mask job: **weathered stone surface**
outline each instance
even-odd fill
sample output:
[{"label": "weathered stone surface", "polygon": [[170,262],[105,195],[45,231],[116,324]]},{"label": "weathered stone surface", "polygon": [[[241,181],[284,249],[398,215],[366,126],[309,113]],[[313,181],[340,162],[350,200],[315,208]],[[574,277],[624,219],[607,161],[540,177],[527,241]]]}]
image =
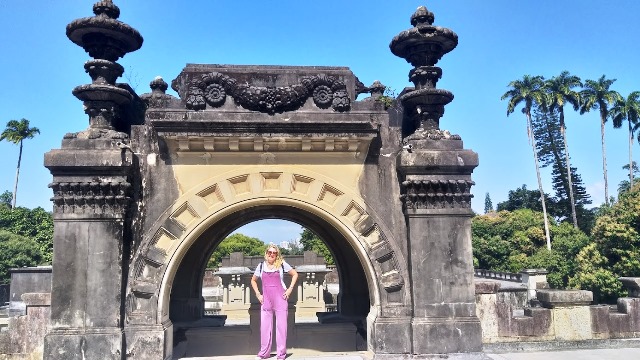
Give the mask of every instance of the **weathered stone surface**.
[{"label": "weathered stone surface", "polygon": [[554,307],[551,311],[554,323],[554,333],[557,340],[583,340],[592,338],[591,328],[592,329],[590,309],[588,306],[562,306],[558,307]]},{"label": "weathered stone surface", "polygon": [[593,334],[607,334],[604,336],[608,337],[609,330],[609,319],[610,307],[607,305],[595,305],[590,307],[592,330]]},{"label": "weathered stone surface", "polygon": [[103,333],[79,333],[72,331],[67,331],[55,330],[49,333],[45,336],[44,359],[61,360],[110,359],[117,360],[122,359],[123,355],[122,350],[122,333],[116,330],[115,332],[107,330]]},{"label": "weathered stone surface", "polygon": [[551,312],[549,309],[537,308],[524,308],[524,315],[533,319],[532,329],[531,336],[542,337],[548,336],[553,334],[553,326],[552,328],[553,321]]},{"label": "weathered stone surface", "polygon": [[412,323],[412,332],[413,354],[437,354],[460,353],[469,353],[482,351],[481,329],[479,320],[474,321],[465,319],[463,320],[438,318],[426,320],[413,318]]},{"label": "weathered stone surface", "polygon": [[495,293],[493,294],[476,294],[476,303],[477,315],[480,321],[482,330],[483,342],[490,342],[495,341],[499,336],[499,320],[497,310],[497,297]]},{"label": "weathered stone surface", "polygon": [[43,341],[49,325],[50,311],[50,293],[25,293],[21,295],[22,300],[25,305],[24,314],[9,317],[8,328],[3,330],[0,334],[0,358],[5,354],[11,354],[9,358],[41,359],[43,350]]},{"label": "weathered stone surface", "polygon": [[584,290],[566,290],[542,289],[537,292],[537,298],[543,306],[549,308],[582,305],[589,305],[593,300],[593,296],[592,292]]},{"label": "weathered stone surface", "polygon": [[368,329],[368,334],[370,346],[376,354],[393,354],[398,357],[401,354],[411,354],[411,343],[407,340],[411,339],[411,318],[377,318],[373,326]]},{"label": "weathered stone surface", "polygon": [[500,288],[500,283],[491,281],[476,281],[474,282],[475,286],[475,293],[476,295],[485,294],[493,294],[497,293]]},{"label": "weathered stone surface", "polygon": [[629,315],[622,313],[611,313],[609,316],[609,322],[610,338],[622,338],[628,336],[630,329]]},{"label": "weathered stone surface", "polygon": [[124,358],[129,359],[134,359],[165,360],[171,358],[173,346],[173,327],[153,326],[131,326],[124,331],[126,345]]},{"label": "weathered stone surface", "polygon": [[[33,267],[10,269],[11,279],[8,315],[13,316],[22,315],[26,314],[26,308],[27,304],[23,296],[30,293],[33,294],[37,293],[39,294],[50,293],[51,289],[51,266],[41,266],[37,267]],[[37,295],[32,301],[38,301],[36,297],[41,295]],[[35,295],[28,295],[29,299]]]},{"label": "weathered stone surface", "polygon": [[619,312],[629,315],[629,330],[632,332],[640,332],[640,298],[619,298],[617,302],[617,307]]}]

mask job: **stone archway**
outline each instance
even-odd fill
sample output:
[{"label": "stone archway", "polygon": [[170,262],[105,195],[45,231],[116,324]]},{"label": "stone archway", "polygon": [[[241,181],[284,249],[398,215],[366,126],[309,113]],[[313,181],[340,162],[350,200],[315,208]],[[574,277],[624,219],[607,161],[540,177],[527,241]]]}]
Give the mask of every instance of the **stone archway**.
[{"label": "stone archway", "polygon": [[[383,96],[385,87],[377,81],[367,88],[347,67],[245,66],[188,64],[170,84],[179,97],[166,94],[169,85],[159,77],[150,82],[151,92],[139,96],[126,84],[115,84],[124,71],[117,58],[142,46],[141,34],[118,20],[120,10],[109,0],[94,5],[95,17],[78,19],[67,26],[67,37],[95,57],[84,65],[93,83],[76,87],[72,93],[83,102],[89,121],[88,129],[65,135],[61,147],[45,154],[45,165],[53,174],[54,250],[52,277],[51,328],[45,338],[45,359],[168,359],[172,352],[171,289],[175,289],[181,266],[192,259],[188,249],[209,246],[201,238],[208,231],[224,232],[223,222],[236,213],[262,217],[267,209],[332,231],[325,236],[342,240],[333,244],[338,254],[357,261],[371,303],[367,324],[368,347],[380,358],[416,357],[460,353],[469,358],[482,358],[481,327],[475,311],[471,246],[471,174],[478,163],[478,155],[463,147],[461,137],[440,128],[440,119],[454,94],[435,86],[443,73],[436,61],[457,46],[458,36],[448,29],[433,25],[434,15],[422,6],[411,16],[411,28],[398,34],[389,45],[392,53],[411,62],[410,79],[416,87],[405,89],[391,105]],[[197,301],[188,302],[193,287],[185,286],[186,312],[198,310]],[[365,92],[372,95],[358,102],[357,97]]]},{"label": "stone archway", "polygon": [[[218,244],[206,242],[211,236],[220,238],[242,224],[260,218],[280,217],[302,223],[318,232],[337,255],[338,265],[343,267],[342,278],[346,291],[341,295],[342,313],[369,316],[369,327],[373,326],[383,306],[387,305],[389,293],[396,304],[407,300],[407,295],[404,280],[407,275],[406,262],[387,238],[384,229],[367,210],[367,204],[349,189],[322,175],[308,171],[291,172],[276,166],[255,171],[235,170],[207,180],[185,193],[166,211],[157,227],[148,233],[134,258],[130,273],[127,294],[127,322],[132,331],[139,325],[148,326],[154,317],[155,323],[163,326],[165,330],[165,343],[170,341],[166,336],[171,326],[169,308],[183,305],[182,316],[201,314],[200,294],[201,278],[192,274],[202,268],[209,250]],[[181,303],[170,301],[171,289],[176,286],[174,282],[181,272],[192,275],[189,284],[179,284],[182,289]],[[363,301],[372,308],[362,309]],[[363,293],[367,298],[361,299]]]}]

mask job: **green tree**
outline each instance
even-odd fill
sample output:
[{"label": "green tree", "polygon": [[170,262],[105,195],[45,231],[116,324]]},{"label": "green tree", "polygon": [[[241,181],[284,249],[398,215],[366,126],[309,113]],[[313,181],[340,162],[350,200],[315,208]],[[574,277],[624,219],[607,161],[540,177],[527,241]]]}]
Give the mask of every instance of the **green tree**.
[{"label": "green tree", "polygon": [[18,268],[28,266],[35,266],[40,264],[42,260],[42,256],[38,244],[32,239],[3,230],[0,230],[0,283],[10,283],[10,278],[9,269],[14,268]]},{"label": "green tree", "polygon": [[[542,204],[539,191],[533,190],[528,190],[524,183],[521,187],[514,190],[510,190],[508,194],[508,199],[505,201],[497,204],[497,211],[514,211],[520,209],[530,209],[536,211],[542,212]],[[545,194],[546,204],[549,204],[552,199],[550,199],[548,194]]]},{"label": "green tree", "polygon": [[[567,191],[568,191],[568,185],[567,181],[566,168],[561,164],[554,164],[552,170],[552,185],[556,193],[550,213],[555,217],[557,221],[568,221],[567,214],[571,214],[571,206]],[[594,214],[592,210],[585,208],[592,203],[590,196],[587,192],[581,177],[577,172],[576,167],[571,167],[571,175],[574,180],[572,183],[572,187],[574,195],[574,206],[580,229],[589,234],[594,224]]]},{"label": "green tree", "polygon": [[493,270],[517,272],[522,270],[525,266],[522,260],[527,257],[533,255],[539,247],[543,247],[545,243],[545,235],[541,229],[543,224],[542,213],[526,209],[521,209],[514,211],[503,211],[474,217],[472,221],[472,234],[473,252],[478,262],[479,267]]},{"label": "green tree", "polygon": [[573,190],[569,152],[566,134],[566,127],[564,115],[564,105],[567,103],[571,104],[576,112],[579,108],[580,102],[580,98],[579,94],[574,88],[583,86],[579,77],[572,75],[567,71],[563,71],[561,74],[550,79],[545,82],[545,90],[547,94],[547,101],[548,111],[552,112],[557,109],[559,116],[560,131],[562,136],[564,149],[566,172],[565,172],[568,183],[567,187],[569,196],[572,220],[574,227],[578,228],[578,224],[575,205]]},{"label": "green tree", "polygon": [[6,190],[5,191],[5,192],[1,194],[0,195],[0,205],[2,204],[6,205],[10,207],[12,203],[13,194],[10,191]]},{"label": "green tree", "polygon": [[491,198],[489,193],[487,192],[485,197],[485,201],[484,212],[486,214],[493,211],[493,206]]},{"label": "green tree", "polygon": [[41,257],[40,264],[50,264],[52,260],[53,248],[53,218],[51,213],[46,211],[40,207],[33,209],[29,209],[22,207],[17,207],[13,209],[4,204],[0,204],[0,229],[22,236],[26,237],[36,242],[40,251]]},{"label": "green tree", "polygon": [[594,242],[582,250],[578,256],[579,267],[577,273],[570,281],[571,286],[589,289],[601,300],[609,302],[624,294],[619,283],[616,279],[622,276],[640,276],[640,184],[636,184],[631,190],[621,194],[617,202],[604,210],[597,220],[592,232]]},{"label": "green tree", "polygon": [[12,201],[12,208],[15,208],[16,203],[18,183],[23,147],[23,141],[26,139],[31,139],[41,132],[35,127],[29,127],[29,120],[23,118],[19,121],[15,120],[10,120],[7,124],[5,130],[0,135],[0,141],[6,140],[19,145],[19,153],[13,194]]},{"label": "green tree", "polygon": [[[629,164],[624,165],[622,168],[631,172],[631,179],[634,179],[640,176],[640,170],[637,165],[635,161],[632,161],[631,166],[629,166]],[[618,196],[623,193],[631,189],[631,184],[629,180],[624,180],[619,183],[618,188]]]},{"label": "green tree", "polygon": [[212,254],[206,267],[213,268],[220,266],[221,260],[223,257],[228,256],[232,253],[237,252],[241,252],[247,256],[254,256],[263,255],[266,249],[267,244],[256,238],[247,236],[240,233],[234,233],[225,238],[217,247]]},{"label": "green tree", "polygon": [[335,261],[329,249],[326,245],[323,240],[310,230],[306,228],[304,228],[300,236],[300,241],[305,251],[313,251],[320,255],[324,257],[326,263],[330,265],[334,265]]},{"label": "green tree", "polygon": [[501,100],[509,99],[507,109],[507,116],[512,113],[519,104],[524,103],[523,112],[526,116],[528,137],[532,146],[533,154],[543,211],[545,235],[547,242],[547,248],[551,250],[549,227],[547,216],[547,212],[542,183],[536,150],[536,143],[532,129],[531,110],[534,104],[543,105],[545,101],[545,95],[543,89],[545,79],[541,76],[535,76],[525,75],[522,80],[515,80],[509,83],[510,89],[502,95]]},{"label": "green tree", "polygon": [[[620,97],[614,104],[610,112],[613,122],[614,128],[618,128],[622,127],[622,123],[626,120],[628,125],[628,139],[629,143],[628,147],[629,155],[629,186],[633,187],[634,174],[633,171],[633,164],[632,149],[634,138],[634,133],[640,126],[640,91],[636,91],[629,94],[627,98]],[[639,142],[640,140],[640,133],[639,135]]]},{"label": "green tree", "polygon": [[617,79],[606,79],[604,74],[598,80],[585,80],[583,89],[580,93],[581,101],[581,108],[580,113],[583,114],[594,109],[599,110],[600,116],[602,157],[605,192],[605,204],[609,206],[608,178],[607,173],[605,134],[605,124],[609,115],[609,106],[615,103],[621,96],[615,91],[609,88]]},{"label": "green tree", "polygon": [[[542,167],[552,166],[552,182],[556,197],[547,205],[548,212],[558,221],[572,220],[574,212],[581,230],[588,232],[593,224],[593,213],[584,206],[591,204],[591,200],[575,167],[570,166],[571,186],[567,174],[566,160],[564,143],[565,139],[562,135],[558,110],[544,111],[536,108],[533,113],[532,122],[538,153]],[[573,194],[573,201],[570,200],[570,188]]]},{"label": "green tree", "polygon": [[575,275],[570,278],[569,285],[571,287],[581,289],[587,289],[593,292],[594,300],[597,303],[614,303],[617,298],[623,294],[622,284],[617,280],[618,276],[612,271],[608,267],[609,260],[599,252],[597,244],[592,243],[581,250],[577,257],[577,270]]},{"label": "green tree", "polygon": [[518,272],[528,268],[544,268],[549,271],[548,280],[551,286],[557,288],[563,288],[567,286],[569,280],[575,273],[577,265],[575,258],[579,251],[590,241],[587,235],[578,229],[574,228],[570,223],[552,224],[550,229],[554,246],[552,250],[548,250],[545,246],[545,239],[541,227],[543,221],[541,212],[528,209],[521,209],[513,211],[500,211],[485,215],[475,216],[472,220],[472,238],[474,261],[474,265],[481,268],[501,271]]}]

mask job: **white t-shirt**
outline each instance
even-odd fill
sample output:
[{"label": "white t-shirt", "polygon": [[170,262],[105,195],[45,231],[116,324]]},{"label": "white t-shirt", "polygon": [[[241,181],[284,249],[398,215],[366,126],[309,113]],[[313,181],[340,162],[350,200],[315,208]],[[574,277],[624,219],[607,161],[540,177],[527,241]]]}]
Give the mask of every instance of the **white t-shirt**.
[{"label": "white t-shirt", "polygon": [[254,272],[254,276],[261,278],[262,272],[273,272],[280,271],[281,285],[282,283],[283,289],[287,288],[284,282],[284,273],[287,273],[294,268],[290,265],[285,261],[284,260],[280,268],[269,269],[266,261],[263,261],[262,263],[257,266]]}]

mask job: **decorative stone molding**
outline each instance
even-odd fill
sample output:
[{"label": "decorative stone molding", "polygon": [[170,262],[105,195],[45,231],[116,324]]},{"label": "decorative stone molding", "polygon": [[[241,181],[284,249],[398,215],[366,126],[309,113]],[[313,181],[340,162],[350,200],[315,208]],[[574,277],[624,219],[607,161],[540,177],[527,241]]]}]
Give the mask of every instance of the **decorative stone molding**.
[{"label": "decorative stone molding", "polygon": [[471,187],[475,184],[473,181],[465,180],[407,180],[402,183],[402,193],[401,198],[406,209],[436,209],[459,208],[470,208],[472,195],[470,191]]},{"label": "decorative stone molding", "polygon": [[131,199],[131,184],[127,182],[54,182],[48,185],[53,190],[54,196],[50,199],[53,203],[53,212],[56,214],[122,214],[126,212]]},{"label": "decorative stone molding", "polygon": [[227,95],[232,97],[237,104],[249,110],[257,111],[270,114],[280,113],[299,109],[309,97],[313,98],[314,102],[319,108],[324,109],[331,107],[336,111],[343,112],[350,110],[350,102],[345,83],[331,76],[322,75],[302,77],[300,84],[281,87],[260,87],[243,84],[228,76],[217,72],[211,72],[191,81],[186,98],[186,108],[193,110],[204,110],[206,106],[217,107],[224,105]]},{"label": "decorative stone molding", "polygon": [[165,93],[168,88],[168,84],[164,81],[162,77],[158,76],[151,81],[149,85],[152,91],[151,93],[142,94],[140,97],[148,108],[156,108],[160,109],[167,108],[174,102],[179,102],[178,99],[168,94]]},{"label": "decorative stone molding", "polygon": [[148,235],[144,249],[133,262],[133,270],[127,302],[127,318],[134,322],[147,321],[151,315],[139,309],[156,307],[155,303],[159,298],[160,283],[170,262],[176,255],[187,234],[193,233],[194,229],[201,225],[202,221],[248,200],[268,198],[277,203],[278,199],[303,203],[329,214],[351,230],[368,253],[385,293],[395,299],[401,299],[401,290],[405,288],[405,270],[402,260],[380,227],[366,210],[366,206],[358,199],[349,193],[341,191],[341,186],[331,183],[307,173],[301,174],[275,170],[270,172],[258,172],[254,173],[236,172],[203,184],[175,203],[157,229]]},{"label": "decorative stone molding", "polygon": [[303,152],[307,153],[318,152],[353,153],[356,157],[366,154],[373,137],[365,135],[348,137],[339,137],[329,134],[322,136],[310,137],[306,136],[266,137],[255,135],[251,137],[232,134],[232,136],[208,136],[200,135],[162,135],[169,147],[181,158],[200,158],[199,162],[204,163],[212,156],[224,153],[251,152],[270,154],[265,156],[275,157],[274,153],[290,152]]}]

